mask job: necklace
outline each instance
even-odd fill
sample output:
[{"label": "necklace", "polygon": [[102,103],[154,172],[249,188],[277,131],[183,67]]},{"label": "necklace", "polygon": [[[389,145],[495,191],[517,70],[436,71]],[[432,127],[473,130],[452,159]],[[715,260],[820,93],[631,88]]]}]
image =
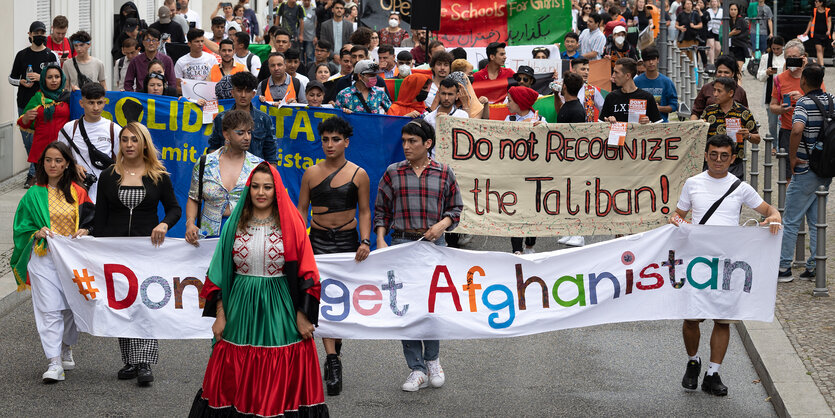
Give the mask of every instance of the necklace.
[{"label": "necklace", "polygon": [[274,224],[274,217],[272,214],[264,218],[258,218],[254,216],[251,218],[250,223],[253,226],[263,226],[270,225]]},{"label": "necklace", "polygon": [[409,162],[411,168],[416,171],[422,170],[427,167],[429,163],[432,160],[427,159],[426,163],[425,163],[421,166],[417,167],[410,162],[410,164]]}]

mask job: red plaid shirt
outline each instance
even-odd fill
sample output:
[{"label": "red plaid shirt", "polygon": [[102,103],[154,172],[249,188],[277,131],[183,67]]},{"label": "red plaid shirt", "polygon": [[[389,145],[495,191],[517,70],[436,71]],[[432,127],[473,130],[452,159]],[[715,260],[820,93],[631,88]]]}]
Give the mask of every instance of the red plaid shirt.
[{"label": "red plaid shirt", "polygon": [[389,166],[380,181],[375,206],[375,228],[380,226],[394,230],[427,229],[448,216],[454,223],[446,230],[453,230],[457,225],[464,205],[454,173],[449,166],[431,160],[418,178],[408,161],[404,160]]}]

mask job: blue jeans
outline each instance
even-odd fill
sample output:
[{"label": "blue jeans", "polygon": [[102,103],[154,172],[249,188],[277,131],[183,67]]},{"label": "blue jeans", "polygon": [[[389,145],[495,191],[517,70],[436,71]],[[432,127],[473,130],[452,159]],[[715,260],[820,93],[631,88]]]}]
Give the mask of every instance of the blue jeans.
[{"label": "blue jeans", "polygon": [[776,147],[777,141],[779,141],[779,130],[780,126],[779,115],[773,113],[767,110],[768,120],[768,129],[771,136],[775,141],[772,142],[772,147]]},{"label": "blue jeans", "polygon": [[[33,133],[27,132],[20,130],[25,149],[28,157],[32,144],[33,140]],[[35,173],[35,163],[30,163],[29,169],[27,175],[30,177],[34,177]],[[24,112],[24,108],[18,108],[18,115],[21,116]]]},{"label": "blue jeans", "polygon": [[780,260],[780,269],[789,269],[794,258],[797,236],[801,221],[804,215],[806,216],[810,241],[811,254],[806,262],[806,269],[811,270],[815,269],[815,262],[814,255],[816,251],[817,233],[815,226],[817,222],[818,209],[816,192],[819,186],[825,186],[828,190],[831,179],[821,178],[810,170],[805,173],[794,174],[786,192],[786,204],[783,216],[783,235]]},{"label": "blue jeans", "polygon": [[312,41],[302,41],[302,59],[303,63],[309,71],[311,63],[315,62],[314,46]]},{"label": "blue jeans", "polygon": [[754,51],[766,52],[767,46],[767,27],[761,27],[761,33],[759,37],[759,49],[757,43],[757,36],[755,32],[755,25],[752,25],[750,36],[751,42],[751,50]]},{"label": "blue jeans", "polygon": [[[403,353],[409,368],[414,371],[421,371],[428,374],[428,370],[426,365],[426,361],[430,361],[437,360],[439,356],[439,340],[402,340]],[[392,245],[396,245],[412,242],[414,241],[402,238],[392,238]],[[443,235],[434,242],[437,246],[447,246]]]}]

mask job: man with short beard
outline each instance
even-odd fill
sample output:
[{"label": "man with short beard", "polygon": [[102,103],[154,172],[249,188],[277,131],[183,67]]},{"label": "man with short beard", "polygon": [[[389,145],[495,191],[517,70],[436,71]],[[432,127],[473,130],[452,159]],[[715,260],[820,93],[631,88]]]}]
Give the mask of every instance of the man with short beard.
[{"label": "man with short beard", "polygon": [[235,62],[234,57],[234,42],[228,39],[224,39],[220,41],[219,54],[221,58],[221,63],[215,65],[211,68],[210,75],[210,81],[214,82],[218,82],[225,76],[235,74],[242,71],[246,71],[246,67],[239,63]]},{"label": "man with short beard", "polygon": [[424,102],[427,108],[431,108],[435,99],[440,84],[450,73],[451,64],[454,59],[452,55],[445,51],[434,53],[430,62],[430,66],[433,76],[428,95]]}]

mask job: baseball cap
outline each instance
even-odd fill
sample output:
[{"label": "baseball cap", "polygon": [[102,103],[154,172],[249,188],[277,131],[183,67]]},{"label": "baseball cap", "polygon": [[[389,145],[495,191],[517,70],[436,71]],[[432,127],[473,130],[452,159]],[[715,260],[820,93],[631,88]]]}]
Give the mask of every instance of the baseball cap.
[{"label": "baseball cap", "polygon": [[158,9],[158,13],[159,23],[162,24],[169,24],[171,21],[171,14],[170,9],[166,6],[162,6]]},{"label": "baseball cap", "polygon": [[371,60],[361,60],[356,63],[354,70],[354,74],[364,74],[362,75],[382,73],[383,72],[376,63]]},{"label": "baseball cap", "polygon": [[535,78],[535,74],[533,69],[532,68],[528,66],[523,65],[518,67],[516,74],[512,77],[518,81],[518,75],[526,75],[532,78]]},{"label": "baseball cap", "polygon": [[46,32],[46,27],[44,23],[40,21],[35,21],[33,22],[32,22],[29,28],[29,32],[43,31]]},{"label": "baseball cap", "polygon": [[625,33],[627,32],[626,27],[618,25],[620,26],[616,26],[613,30],[613,34],[621,33]]},{"label": "baseball cap", "polygon": [[323,84],[320,82],[316,80],[312,80],[307,83],[305,90],[306,93],[310,91],[314,88],[319,88],[323,93],[326,91]]},{"label": "baseball cap", "polygon": [[139,23],[138,19],[134,18],[127,18],[125,21],[124,27],[126,32],[128,32],[132,31],[138,27]]}]

